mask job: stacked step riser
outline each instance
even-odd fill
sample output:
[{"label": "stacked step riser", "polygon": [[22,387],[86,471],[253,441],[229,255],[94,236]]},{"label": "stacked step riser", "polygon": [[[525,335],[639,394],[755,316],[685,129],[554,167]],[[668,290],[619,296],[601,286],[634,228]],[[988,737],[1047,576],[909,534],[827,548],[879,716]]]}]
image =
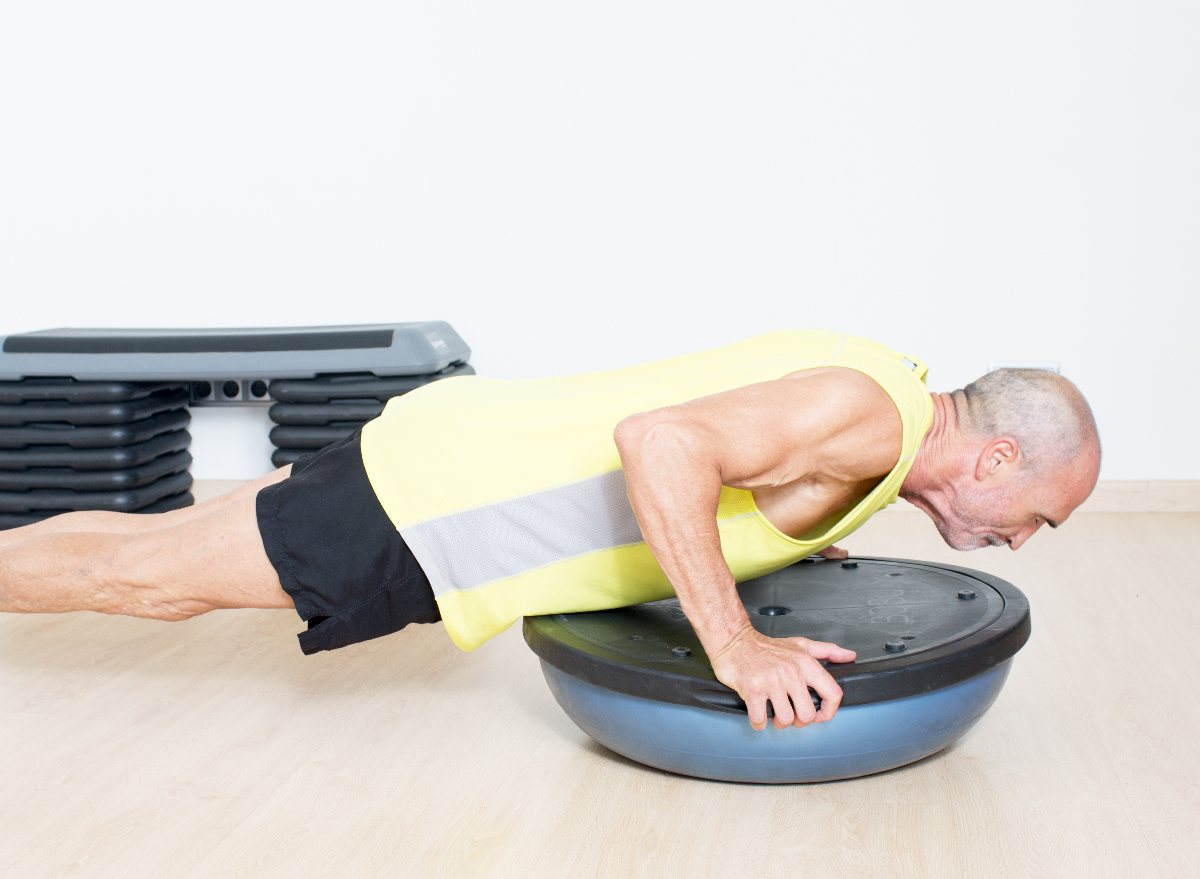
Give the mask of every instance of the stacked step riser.
[{"label": "stacked step riser", "polygon": [[162,512],[192,505],[189,444],[189,391],[183,383],[141,382],[85,382],[68,378],[30,379],[0,382],[0,529],[19,527],[67,511]]}]

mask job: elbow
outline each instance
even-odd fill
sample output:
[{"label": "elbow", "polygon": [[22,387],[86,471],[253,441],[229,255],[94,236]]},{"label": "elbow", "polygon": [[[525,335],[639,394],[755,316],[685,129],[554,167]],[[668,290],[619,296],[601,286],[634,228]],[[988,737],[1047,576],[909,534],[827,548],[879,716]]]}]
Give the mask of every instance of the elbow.
[{"label": "elbow", "polygon": [[619,453],[623,458],[632,453],[643,443],[650,426],[648,417],[651,413],[640,413],[625,418],[615,426],[613,437]]},{"label": "elbow", "polygon": [[667,455],[674,458],[688,457],[697,451],[697,439],[690,430],[667,410],[656,410],[630,416],[619,422],[614,430],[614,440],[622,460],[627,463],[634,458],[643,459],[660,455]]}]

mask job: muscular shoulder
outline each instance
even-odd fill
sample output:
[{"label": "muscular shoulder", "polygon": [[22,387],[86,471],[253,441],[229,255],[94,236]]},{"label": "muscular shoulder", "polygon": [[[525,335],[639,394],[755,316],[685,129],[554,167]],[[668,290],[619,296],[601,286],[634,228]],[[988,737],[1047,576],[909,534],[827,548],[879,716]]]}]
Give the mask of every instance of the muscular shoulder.
[{"label": "muscular shoulder", "polygon": [[815,481],[855,483],[881,476],[893,468],[900,454],[902,435],[901,419],[889,396],[870,377],[847,368],[822,368],[736,389],[632,416],[618,424],[613,435],[623,460],[655,448],[667,456],[700,458],[714,461],[726,486],[751,489]]},{"label": "muscular shoulder", "polygon": [[884,389],[867,375],[854,369],[831,367],[795,373],[778,381],[794,386],[796,403],[791,418],[800,430],[818,440],[820,457],[828,464],[834,464],[847,477],[864,478],[886,474],[896,465],[902,448],[903,424],[895,404]]}]

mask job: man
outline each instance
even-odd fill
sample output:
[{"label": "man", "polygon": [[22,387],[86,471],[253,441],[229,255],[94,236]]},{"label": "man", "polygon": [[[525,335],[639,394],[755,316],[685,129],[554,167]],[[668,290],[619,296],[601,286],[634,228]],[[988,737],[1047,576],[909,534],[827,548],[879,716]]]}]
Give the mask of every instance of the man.
[{"label": "man", "polygon": [[[846,557],[834,544],[900,495],[928,514],[951,547],[1020,546],[1044,523],[1056,528],[1091,493],[1098,475],[1101,447],[1085,398],[1070,382],[1044,370],[1001,370],[947,395],[926,392],[921,362],[872,342],[836,333],[797,331],[770,334],[710,351],[608,373],[512,383],[474,376],[444,380],[397,399],[358,435],[208,503],[156,516],[74,512],[0,535],[0,610],[22,612],[98,611],[177,621],[218,608],[294,608],[310,627],[299,637],[305,653],[331,649],[441,618],[458,646],[471,650],[524,615],[617,607],[676,594],[722,681],[743,696],[753,728],[765,729],[770,700],[776,728],[831,719],[842,691],[819,661],[850,662],[855,654],[828,643],[763,637],[751,627],[734,585],[816,553]],[[808,697],[809,686],[823,698],[819,713]]]}]

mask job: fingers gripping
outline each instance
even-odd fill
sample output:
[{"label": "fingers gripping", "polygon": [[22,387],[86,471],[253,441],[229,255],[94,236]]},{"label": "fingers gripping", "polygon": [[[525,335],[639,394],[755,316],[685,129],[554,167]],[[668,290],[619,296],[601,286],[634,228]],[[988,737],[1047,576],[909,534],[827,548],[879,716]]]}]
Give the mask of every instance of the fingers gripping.
[{"label": "fingers gripping", "polygon": [[746,704],[749,722],[755,730],[764,730],[769,718],[778,730],[791,726],[801,728],[815,721],[827,721],[835,715],[842,698],[842,691],[819,660],[824,659],[836,662],[851,661],[855,654],[836,645],[804,639],[772,639],[751,630],[714,657],[714,670],[720,680],[739,692]]},{"label": "fingers gripping", "polygon": [[773,726],[777,729],[784,729],[798,719],[792,705],[790,697],[785,693],[775,692],[770,699],[770,703],[773,709]]},{"label": "fingers gripping", "polygon": [[[791,726],[801,728],[818,719],[827,719],[818,711],[823,703],[820,696],[810,687],[804,687],[805,697],[800,697],[799,703],[792,700],[796,697],[791,695],[781,696],[777,694],[768,698],[762,695],[747,701],[747,712],[752,727],[757,730],[765,729],[768,721],[779,730]],[[803,714],[796,708],[796,704],[812,706],[811,711]],[[782,713],[775,710],[775,704],[787,705],[787,713]]]},{"label": "fingers gripping", "polygon": [[828,642],[818,642],[800,638],[801,646],[811,658],[818,673],[808,679],[808,684],[820,698],[819,710],[815,711],[815,720],[822,722],[831,719],[839,708],[843,695],[841,688],[827,671],[817,660],[825,660],[839,663],[853,661],[856,657],[856,653]]},{"label": "fingers gripping", "polygon": [[821,665],[809,656],[803,656],[799,663],[799,671],[795,685],[789,689],[788,695],[791,700],[792,725],[797,728],[805,727],[819,717],[815,702],[820,700],[814,698],[815,689],[813,685],[815,676],[825,676],[832,683],[832,679]]},{"label": "fingers gripping", "polygon": [[748,716],[752,728],[758,731],[764,730],[767,725],[767,701],[765,696],[759,695],[745,698]]}]

